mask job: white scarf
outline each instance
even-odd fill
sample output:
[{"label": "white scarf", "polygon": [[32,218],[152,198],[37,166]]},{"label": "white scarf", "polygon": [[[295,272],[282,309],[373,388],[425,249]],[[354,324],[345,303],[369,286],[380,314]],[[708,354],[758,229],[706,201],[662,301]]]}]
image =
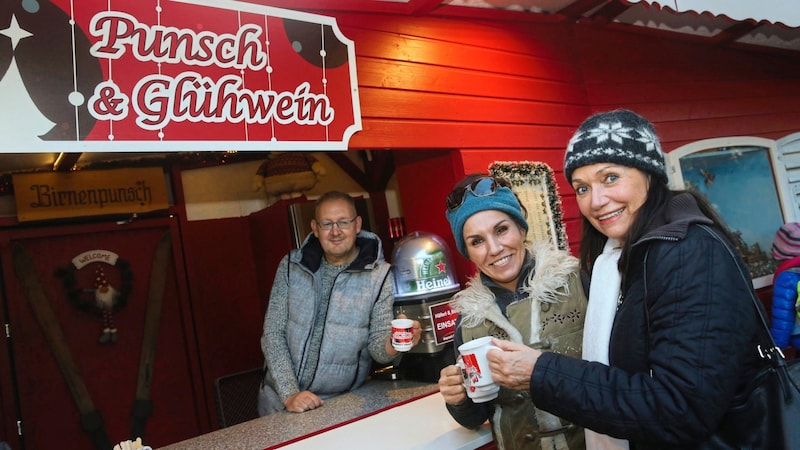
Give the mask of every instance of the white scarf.
[{"label": "white scarf", "polygon": [[[584,327],[582,358],[588,361],[595,361],[608,365],[608,355],[610,336],[620,292],[621,277],[618,268],[618,262],[621,252],[621,246],[618,240],[609,238],[603,250],[594,263],[590,287],[591,286]],[[629,449],[628,441],[615,438],[585,429],[586,444],[587,450]]]}]

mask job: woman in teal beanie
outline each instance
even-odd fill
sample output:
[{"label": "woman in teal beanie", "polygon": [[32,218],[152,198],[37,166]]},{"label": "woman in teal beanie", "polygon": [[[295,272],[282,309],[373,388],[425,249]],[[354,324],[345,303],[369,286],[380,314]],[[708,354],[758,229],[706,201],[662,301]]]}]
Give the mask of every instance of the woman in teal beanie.
[{"label": "woman in teal beanie", "polygon": [[[526,243],[528,227],[525,210],[506,181],[480,174],[473,174],[456,185],[448,197],[446,214],[459,252],[475,265],[479,273],[470,279],[466,288],[454,296],[453,308],[459,312],[454,341],[456,348],[464,342],[487,336],[514,342],[542,350],[580,356],[583,325],[587,303],[578,273],[578,260],[549,242]],[[474,402],[466,393],[460,368],[455,364],[441,370],[439,387],[451,416],[464,427],[476,428],[489,419],[497,448],[502,449],[584,449],[584,431],[569,422],[535,407],[527,393],[501,388],[496,399],[485,402]]]}]

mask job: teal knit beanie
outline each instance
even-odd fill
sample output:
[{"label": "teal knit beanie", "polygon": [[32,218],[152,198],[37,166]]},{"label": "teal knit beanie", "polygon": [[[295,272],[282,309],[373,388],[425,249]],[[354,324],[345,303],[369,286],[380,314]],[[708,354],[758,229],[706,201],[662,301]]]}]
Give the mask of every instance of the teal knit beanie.
[{"label": "teal knit beanie", "polygon": [[527,222],[523,214],[521,206],[517,198],[510,188],[502,186],[498,186],[494,194],[483,196],[477,196],[472,192],[465,189],[463,202],[459,207],[452,211],[446,210],[446,216],[450,224],[452,233],[458,250],[462,255],[468,258],[466,246],[463,235],[463,227],[468,218],[476,213],[487,210],[496,210],[501,211],[507,214],[521,227],[527,232],[529,227]]}]

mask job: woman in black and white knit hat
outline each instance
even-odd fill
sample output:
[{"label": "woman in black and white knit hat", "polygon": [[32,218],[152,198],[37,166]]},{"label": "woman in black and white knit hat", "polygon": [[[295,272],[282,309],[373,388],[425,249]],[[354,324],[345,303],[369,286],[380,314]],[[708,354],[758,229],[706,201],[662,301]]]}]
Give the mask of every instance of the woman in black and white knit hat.
[{"label": "woman in black and white knit hat", "polygon": [[529,391],[535,405],[585,428],[588,449],[633,448],[640,449],[765,448],[765,436],[748,432],[748,424],[735,424],[736,436],[722,432],[721,424],[735,395],[741,393],[760,365],[756,349],[761,331],[751,297],[752,282],[716,213],[699,195],[668,189],[664,155],[652,123],[630,110],[617,110],[593,115],[583,122],[569,142],[565,156],[564,174],[572,187],[584,222],[580,253],[582,270],[590,280],[582,359],[530,349],[500,341],[494,343],[506,351],[489,353],[495,381],[506,387]]}]

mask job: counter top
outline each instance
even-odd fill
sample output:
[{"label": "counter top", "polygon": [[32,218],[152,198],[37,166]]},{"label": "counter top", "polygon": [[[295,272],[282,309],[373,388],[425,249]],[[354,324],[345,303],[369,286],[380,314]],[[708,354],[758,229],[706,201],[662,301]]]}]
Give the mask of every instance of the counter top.
[{"label": "counter top", "polygon": [[335,448],[348,449],[413,450],[471,450],[481,448],[492,441],[492,434],[487,422],[477,430],[471,430],[461,427],[446,411],[443,397],[435,392],[423,397],[325,431],[280,447],[280,450],[311,450]]},{"label": "counter top", "polygon": [[[486,424],[477,431],[463,429],[447,414],[436,384],[402,380],[370,380],[358,389],[326,400],[321,408],[302,413],[282,412],[225,428],[160,448],[164,450],[215,449],[260,450],[275,448],[300,449],[330,447],[321,443],[336,434],[337,446],[341,444],[346,448],[364,448],[358,443],[367,437],[372,443],[381,442],[381,449],[387,448],[381,438],[393,431],[404,438],[418,434],[421,440],[433,440],[438,447],[429,448],[475,448],[491,441],[491,433]],[[463,442],[467,446],[443,445],[440,439],[456,439],[452,442]],[[427,448],[407,441],[400,448]],[[415,433],[408,430],[420,431],[420,427],[427,428],[426,433]]]}]

